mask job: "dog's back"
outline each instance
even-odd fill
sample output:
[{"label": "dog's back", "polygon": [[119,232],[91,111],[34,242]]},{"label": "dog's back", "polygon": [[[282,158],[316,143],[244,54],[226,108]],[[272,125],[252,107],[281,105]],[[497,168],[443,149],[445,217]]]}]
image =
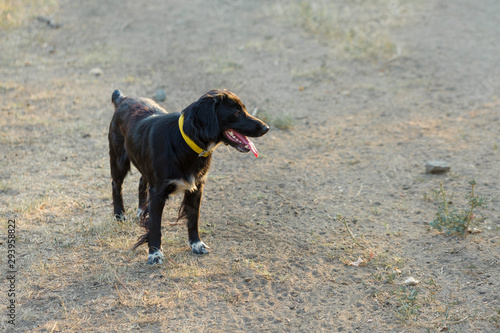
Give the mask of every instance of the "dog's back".
[{"label": "dog's back", "polygon": [[120,131],[123,136],[126,136],[128,132],[140,122],[140,121],[153,115],[161,115],[168,114],[168,112],[152,100],[145,98],[133,98],[124,96],[120,90],[114,90],[111,100],[115,107],[115,113],[111,125],[112,132]]}]

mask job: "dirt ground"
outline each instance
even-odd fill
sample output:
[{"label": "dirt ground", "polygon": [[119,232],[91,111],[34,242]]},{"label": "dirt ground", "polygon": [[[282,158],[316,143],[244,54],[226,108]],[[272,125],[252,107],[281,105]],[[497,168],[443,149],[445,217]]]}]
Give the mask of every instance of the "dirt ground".
[{"label": "dirt ground", "polygon": [[[0,197],[2,272],[8,275],[7,240],[9,218],[16,220],[16,297],[8,296],[8,282],[3,282],[0,294],[2,332],[500,332],[499,268],[500,115],[498,55],[500,51],[500,3],[494,0],[441,2],[427,1],[285,1],[64,1],[25,1],[0,1],[0,106]],[[147,266],[145,246],[134,252],[131,248],[142,231],[134,220],[114,222],[112,214],[107,132],[113,109],[109,99],[114,88],[130,96],[152,97],[157,89],[165,89],[167,97],[160,105],[177,112],[212,88],[226,88],[236,93],[250,110],[271,124],[270,133],[254,141],[261,155],[257,158],[223,146],[216,149],[202,205],[202,238],[213,250],[206,256],[191,255],[185,226],[168,226],[175,220],[180,197],[171,199],[163,216],[163,243],[167,263],[160,266]],[[455,207],[464,207],[470,179],[476,179],[476,192],[493,199],[475,226],[482,232],[466,236],[441,233],[429,226],[438,211],[439,198],[434,194],[442,182]],[[133,217],[137,204],[138,171],[134,171],[125,181],[125,203]],[[425,174],[425,162],[444,159],[452,171],[439,175]],[[16,300],[15,325],[8,323],[7,306],[12,299]],[[361,257],[365,262],[358,266],[348,265]],[[415,285],[404,284],[410,276],[418,281]]]}]

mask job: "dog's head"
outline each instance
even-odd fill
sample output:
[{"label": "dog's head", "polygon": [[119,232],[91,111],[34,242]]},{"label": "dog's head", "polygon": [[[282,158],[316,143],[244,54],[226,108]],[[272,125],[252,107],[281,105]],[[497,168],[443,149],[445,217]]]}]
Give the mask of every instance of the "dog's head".
[{"label": "dog's head", "polygon": [[258,157],[258,153],[253,142],[247,137],[258,137],[267,133],[270,128],[267,124],[248,113],[245,106],[237,96],[231,92],[226,90],[211,90],[194,103],[184,110],[186,122],[190,122],[190,132],[194,134],[195,138],[208,146],[222,142],[233,147],[241,152],[247,152],[251,151]]}]

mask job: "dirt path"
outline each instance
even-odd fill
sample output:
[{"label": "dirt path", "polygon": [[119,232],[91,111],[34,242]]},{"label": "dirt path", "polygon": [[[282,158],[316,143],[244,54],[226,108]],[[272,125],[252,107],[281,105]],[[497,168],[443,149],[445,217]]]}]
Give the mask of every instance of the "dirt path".
[{"label": "dirt path", "polygon": [[[29,19],[0,33],[0,92],[2,116],[0,123],[0,210],[5,231],[8,219],[16,219],[18,273],[16,277],[16,331],[43,332],[140,332],[499,332],[499,206],[500,180],[498,73],[500,4],[492,0],[455,2],[447,4],[377,1],[372,4],[314,2],[149,1],[145,4],[132,1],[68,1],[52,2],[29,17],[42,16],[62,25],[58,28],[42,20]],[[146,266],[144,250],[129,251],[141,231],[133,220],[119,224],[112,220],[107,131],[112,112],[110,93],[119,87],[126,95],[152,97],[157,89],[165,89],[168,98],[161,104],[169,110],[179,111],[211,88],[227,87],[273,126],[269,134],[254,141],[262,156],[244,155],[228,148],[217,148],[202,206],[203,239],[213,250],[209,256],[193,256],[188,249],[185,227],[164,227],[164,245],[167,263],[159,267]],[[475,178],[478,192],[493,199],[477,226],[483,232],[468,237],[443,235],[430,227],[440,204],[434,193],[441,181],[456,207],[464,207],[470,179]],[[131,216],[136,206],[137,170],[126,181],[124,194]],[[441,175],[425,175],[425,161],[443,159],[451,165],[451,172]],[[173,198],[164,214],[164,221],[174,221],[179,198]],[[357,241],[352,240],[339,215],[344,217]],[[347,265],[361,257],[367,261],[359,267]],[[5,286],[0,297],[1,304],[9,302]],[[416,286],[404,285],[409,276],[419,281]],[[13,330],[3,315],[1,329]],[[2,267],[7,267],[6,256],[1,256]]]}]

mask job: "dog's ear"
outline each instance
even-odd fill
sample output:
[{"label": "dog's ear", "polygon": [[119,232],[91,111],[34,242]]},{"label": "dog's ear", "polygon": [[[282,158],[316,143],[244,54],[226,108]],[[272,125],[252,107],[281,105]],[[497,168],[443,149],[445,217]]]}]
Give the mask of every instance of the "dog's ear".
[{"label": "dog's ear", "polygon": [[223,95],[219,94],[213,94],[207,93],[185,110],[184,113],[186,118],[186,122],[191,127],[190,132],[200,141],[206,143],[216,141],[219,136],[220,132],[219,124],[217,114],[217,110],[223,101]]},{"label": "dog's ear", "polygon": [[202,103],[203,107],[199,111],[200,120],[202,124],[201,128],[201,132],[204,138],[204,139],[212,141],[217,139],[220,133],[220,129],[218,120],[217,111],[223,100],[223,95],[218,94],[207,99],[206,103]]},{"label": "dog's ear", "polygon": [[213,106],[215,112],[216,112],[219,106],[223,103],[226,96],[226,95],[222,93],[218,93],[213,95],[212,94]]}]

